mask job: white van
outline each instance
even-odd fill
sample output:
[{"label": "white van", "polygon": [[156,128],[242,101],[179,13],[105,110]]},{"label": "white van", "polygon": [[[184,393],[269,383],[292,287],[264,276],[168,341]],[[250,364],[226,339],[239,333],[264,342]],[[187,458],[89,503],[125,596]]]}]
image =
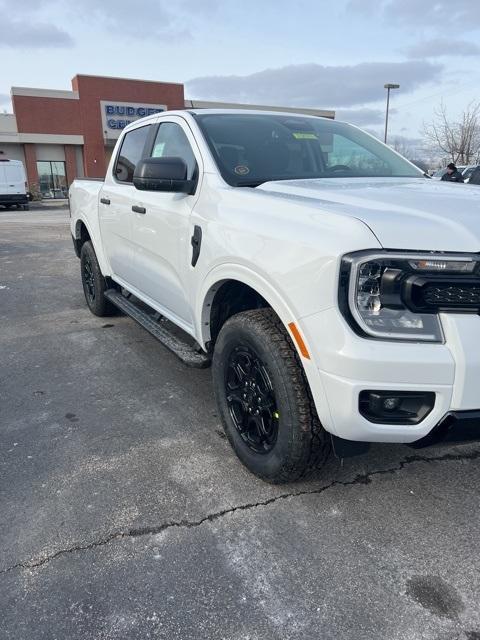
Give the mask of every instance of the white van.
[{"label": "white van", "polygon": [[25,170],[22,162],[18,160],[8,159],[0,154],[0,204],[6,208],[14,206],[28,210],[29,208],[29,202],[27,194],[27,187]]}]

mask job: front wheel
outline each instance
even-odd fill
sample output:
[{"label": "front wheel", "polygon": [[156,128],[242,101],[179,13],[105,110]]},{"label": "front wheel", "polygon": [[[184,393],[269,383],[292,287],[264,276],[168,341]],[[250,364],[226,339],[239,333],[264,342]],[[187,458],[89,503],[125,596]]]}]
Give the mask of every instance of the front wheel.
[{"label": "front wheel", "polygon": [[114,315],[117,309],[105,298],[106,284],[105,279],[102,274],[100,268],[93,246],[89,240],[82,245],[80,256],[81,273],[83,288],[86,301],[91,312],[99,317]]},{"label": "front wheel", "polygon": [[272,483],[281,483],[294,481],[306,476],[324,464],[330,452],[330,438],[320,424],[300,360],[287,332],[278,318],[271,309],[258,309],[233,315],[222,327],[215,345],[212,364],[215,393],[226,435],[240,460],[251,472]]}]

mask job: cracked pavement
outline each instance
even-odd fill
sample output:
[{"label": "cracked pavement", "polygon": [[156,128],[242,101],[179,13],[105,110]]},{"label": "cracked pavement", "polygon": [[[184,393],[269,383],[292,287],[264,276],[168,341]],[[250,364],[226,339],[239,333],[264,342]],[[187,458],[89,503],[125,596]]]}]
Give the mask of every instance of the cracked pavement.
[{"label": "cracked pavement", "polygon": [[341,640],[480,640],[480,596],[479,511],[480,443],[413,451],[407,447],[378,445],[366,456],[339,463],[333,458],[322,474],[306,483],[275,487],[254,478],[237,461],[222,433],[212,396],[209,371],[189,370],[128,317],[94,318],[86,309],[68,229],[68,211],[0,212],[0,638],[20,640],[194,638],[236,640],[317,638]]}]

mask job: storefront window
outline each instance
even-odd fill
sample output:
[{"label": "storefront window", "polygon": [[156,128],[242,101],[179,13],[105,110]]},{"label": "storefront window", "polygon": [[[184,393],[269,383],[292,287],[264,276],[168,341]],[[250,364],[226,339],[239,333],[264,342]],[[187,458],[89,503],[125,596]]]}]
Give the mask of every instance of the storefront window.
[{"label": "storefront window", "polygon": [[61,161],[37,161],[37,168],[39,179],[39,186],[43,198],[66,198],[68,194],[68,190],[66,178],[65,162]]}]

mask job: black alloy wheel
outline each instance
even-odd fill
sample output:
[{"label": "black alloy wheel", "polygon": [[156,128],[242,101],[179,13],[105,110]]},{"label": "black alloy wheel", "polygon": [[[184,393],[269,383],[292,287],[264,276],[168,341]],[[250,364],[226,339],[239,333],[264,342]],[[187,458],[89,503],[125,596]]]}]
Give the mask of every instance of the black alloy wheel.
[{"label": "black alloy wheel", "polygon": [[116,314],[116,309],[108,299],[104,296],[107,286],[106,280],[102,274],[92,243],[89,240],[82,245],[80,253],[81,275],[84,293],[87,304],[91,312],[98,316],[108,316]]},{"label": "black alloy wheel", "polygon": [[84,285],[85,295],[90,306],[94,303],[96,295],[95,286],[95,279],[91,260],[89,255],[87,256],[84,261],[82,266],[83,270],[82,276]]},{"label": "black alloy wheel", "polygon": [[238,458],[254,474],[272,483],[290,482],[304,477],[323,466],[330,452],[330,438],[319,422],[300,358],[284,326],[272,309],[262,308],[238,313],[230,317],[221,328],[214,346],[212,362],[213,383],[217,404],[225,433]]},{"label": "black alloy wheel", "polygon": [[272,450],[277,440],[279,414],[271,377],[265,365],[258,355],[251,346],[243,345],[235,347],[230,354],[225,372],[225,395],[231,418],[240,436],[247,446],[253,451],[260,454],[266,454]]}]

